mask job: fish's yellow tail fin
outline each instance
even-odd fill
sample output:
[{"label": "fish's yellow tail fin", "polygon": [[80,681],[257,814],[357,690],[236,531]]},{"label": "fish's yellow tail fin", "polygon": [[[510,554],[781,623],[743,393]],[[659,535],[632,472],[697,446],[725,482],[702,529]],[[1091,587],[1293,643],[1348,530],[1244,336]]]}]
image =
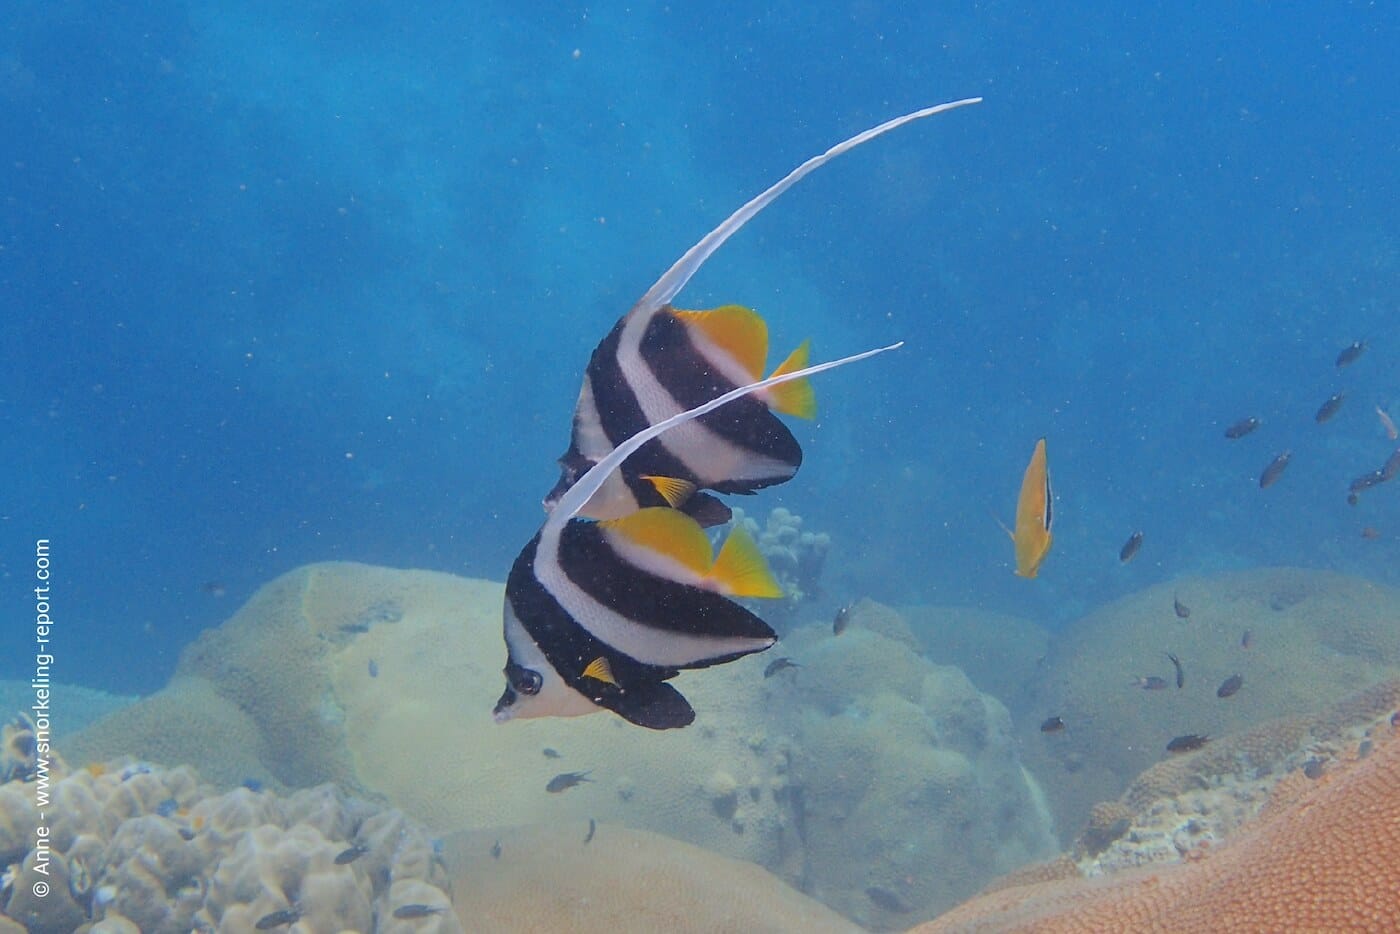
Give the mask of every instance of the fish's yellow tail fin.
[{"label": "fish's yellow tail fin", "polygon": [[[809,380],[803,378],[772,387],[765,393],[770,405],[777,412],[805,419],[815,418],[816,404],[814,391]],[[802,342],[773,372],[772,376],[779,376],[806,368],[810,357],[810,339]]]}]

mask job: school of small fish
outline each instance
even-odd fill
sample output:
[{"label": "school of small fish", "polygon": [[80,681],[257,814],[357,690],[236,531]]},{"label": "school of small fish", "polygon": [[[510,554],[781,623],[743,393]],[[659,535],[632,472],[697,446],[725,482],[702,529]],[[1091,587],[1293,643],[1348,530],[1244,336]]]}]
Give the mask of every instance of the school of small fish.
[{"label": "school of small fish", "polygon": [[[1347,487],[1347,503],[1358,506],[1360,495],[1390,481],[1400,474],[1400,449],[1395,449],[1382,466],[1355,477]],[[1261,489],[1268,489],[1280,481],[1293,458],[1292,449],[1276,454],[1260,473],[1258,484]],[[1347,398],[1346,391],[1337,391],[1324,400],[1312,417],[1318,425],[1328,424],[1340,413]],[[1237,441],[1255,433],[1263,423],[1259,417],[1251,415],[1231,423],[1223,432],[1226,439]],[[1367,350],[1367,340],[1356,340],[1341,350],[1335,359],[1335,368],[1344,370],[1357,362]],[[1196,750],[1208,743],[1208,737],[1200,734],[1185,734],[1172,739],[1167,746],[1168,753],[1182,753]],[[1216,689],[1217,698],[1224,700],[1235,696],[1245,685],[1244,675],[1237,673],[1229,676]],[[1170,683],[1166,678],[1154,674],[1137,676],[1130,682],[1131,686],[1150,691],[1166,689]],[[1135,530],[1120,550],[1119,561],[1126,564],[1137,555],[1143,543],[1143,532]],[[1378,403],[1374,410],[1388,441],[1400,440],[1400,431],[1387,411]],[[1176,688],[1183,689],[1185,685],[1184,665],[1175,654],[1165,653],[1173,666]],[[1191,609],[1174,595],[1173,608],[1177,620],[1186,621],[1191,617]],[[1065,722],[1057,715],[1046,720],[1040,728],[1043,733],[1060,732]],[[1239,648],[1247,651],[1253,645],[1253,633],[1246,629],[1240,637]],[[1364,526],[1360,533],[1362,539],[1375,540],[1382,536],[1374,526]],[[1022,573],[1022,541],[1017,539],[1018,573]],[[1047,505],[1044,542],[1044,550],[1049,551],[1048,522],[1049,509]],[[1044,557],[1043,551],[1034,563],[1030,577]],[[1022,498],[1025,502],[1026,492],[1024,482]],[[1046,473],[1046,496],[1049,491]],[[1037,454],[1043,453],[1038,445]]]}]

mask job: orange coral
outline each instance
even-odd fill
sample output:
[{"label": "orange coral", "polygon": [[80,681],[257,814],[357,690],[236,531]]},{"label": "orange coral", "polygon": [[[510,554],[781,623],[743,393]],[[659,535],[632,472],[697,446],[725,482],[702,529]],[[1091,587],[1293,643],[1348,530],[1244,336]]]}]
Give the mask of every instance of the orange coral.
[{"label": "orange coral", "polygon": [[[1315,782],[1295,773],[1279,783],[1265,812],[1226,844],[1193,862],[1123,872],[1104,879],[1047,882],[990,892],[915,930],[919,934],[974,930],[1064,932],[1175,930],[1284,931],[1391,930],[1400,916],[1400,737],[1377,735],[1374,749],[1367,757],[1339,763]],[[1377,726],[1375,734],[1394,734],[1392,727]]]}]

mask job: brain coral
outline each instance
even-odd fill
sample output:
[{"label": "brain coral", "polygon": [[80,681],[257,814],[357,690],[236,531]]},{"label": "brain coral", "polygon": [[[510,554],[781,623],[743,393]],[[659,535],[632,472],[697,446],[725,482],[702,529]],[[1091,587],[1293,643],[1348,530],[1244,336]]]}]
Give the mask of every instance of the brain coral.
[{"label": "brain coral", "polygon": [[[1055,641],[1031,688],[1031,712],[1017,723],[1027,764],[1042,782],[1054,808],[1059,829],[1066,840],[1083,827],[1094,804],[1116,798],[1141,771],[1165,757],[1165,743],[1174,736],[1191,732],[1217,736],[1240,731],[1285,714],[1314,711],[1362,687],[1400,676],[1400,592],[1356,578],[1327,572],[1293,569],[1266,569],[1179,581],[1154,587],[1116,602],[1080,620]],[[1231,698],[1217,698],[1216,689],[1232,674],[1244,675],[1243,688]],[[1041,717],[1062,716],[1068,728],[1048,736],[1037,731]],[[1150,675],[1167,678],[1169,688],[1149,691],[1132,685],[1134,678]],[[1177,691],[1169,651],[1184,663],[1185,687]],[[1179,620],[1173,610],[1174,596],[1192,609],[1189,618]],[[1251,631],[1249,647],[1241,646],[1245,630]]]},{"label": "brain coral", "polygon": [[1267,932],[1288,931],[1393,930],[1400,910],[1400,739],[1387,716],[1373,726],[1369,754],[1347,757],[1314,780],[1295,770],[1278,783],[1264,812],[1226,843],[1181,863],[1122,871],[1104,878],[1051,881],[994,890],[915,930],[922,934],[975,930],[1061,932],[1152,930]]}]

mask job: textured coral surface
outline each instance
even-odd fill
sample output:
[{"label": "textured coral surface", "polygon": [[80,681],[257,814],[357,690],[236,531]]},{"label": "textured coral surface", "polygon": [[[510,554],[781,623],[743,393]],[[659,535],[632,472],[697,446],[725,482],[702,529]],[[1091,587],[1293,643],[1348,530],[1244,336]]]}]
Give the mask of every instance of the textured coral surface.
[{"label": "textured coral surface", "polygon": [[1225,844],[1173,865],[1129,870],[1095,880],[1077,878],[996,889],[915,930],[922,934],[958,931],[1101,932],[1114,931],[1393,931],[1400,916],[1400,740],[1386,717],[1372,731],[1370,754],[1340,760],[1314,780],[1297,770],[1278,782],[1263,813]]},{"label": "textured coral surface", "polygon": [[[1042,783],[1051,802],[1063,843],[1079,832],[1095,803],[1117,798],[1138,774],[1165,756],[1165,744],[1174,736],[1190,733],[1224,736],[1285,715],[1314,711],[1368,685],[1400,677],[1400,592],[1359,578],[1315,570],[1270,568],[1181,580],[1152,587],[1119,600],[1077,621],[1055,640],[1028,693],[1032,705],[1025,709],[1009,697],[1027,765]],[[1216,689],[1234,673],[1244,675],[1244,686],[1232,697],[1218,698]],[[1068,726],[1049,736],[1037,730],[1042,718],[1061,715]],[[1131,686],[1141,676],[1162,676],[1169,684],[1161,691]],[[1168,652],[1175,654],[1184,666],[1184,688],[1177,689]],[[1189,618],[1179,619],[1172,608],[1175,598],[1192,609]],[[1246,629],[1251,633],[1248,648],[1241,645]]]}]

